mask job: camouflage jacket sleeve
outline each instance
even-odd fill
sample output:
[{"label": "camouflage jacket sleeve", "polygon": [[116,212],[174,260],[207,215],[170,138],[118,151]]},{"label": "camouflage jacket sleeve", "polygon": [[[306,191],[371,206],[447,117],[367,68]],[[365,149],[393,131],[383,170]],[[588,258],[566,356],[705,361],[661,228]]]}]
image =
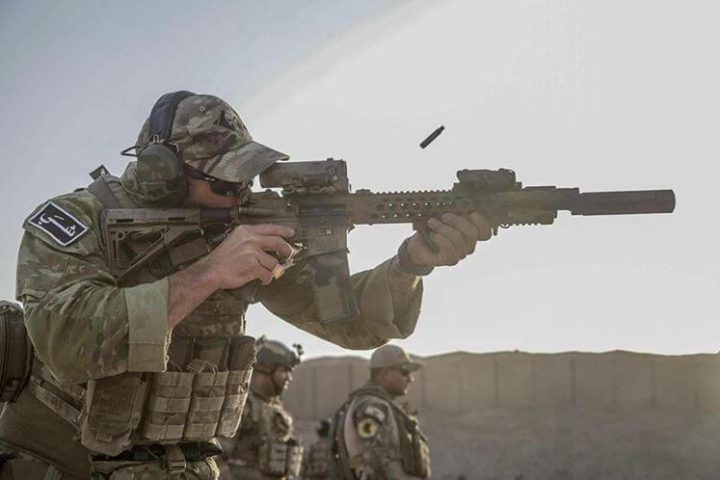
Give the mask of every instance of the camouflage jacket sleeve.
[{"label": "camouflage jacket sleeve", "polygon": [[78,192],[53,199],[34,211],[24,224],[25,232],[20,248],[17,271],[17,298],[24,303],[27,329],[39,359],[44,362],[59,381],[67,383],[81,383],[90,379],[114,375],[128,371],[161,371],[165,369],[169,334],[167,323],[167,306],[168,284],[167,279],[122,289],[107,269],[100,226],[101,204],[88,192]]},{"label": "camouflage jacket sleeve", "polygon": [[259,290],[258,299],[271,311],[285,320],[306,331],[345,348],[354,349],[369,349],[382,345],[390,338],[405,338],[414,331],[419,314],[423,287],[421,278],[402,272],[394,256],[373,269],[352,275],[353,292],[361,315],[348,321],[338,322],[322,326],[317,320],[317,312],[313,299],[313,293],[310,285],[298,282],[297,273],[291,269],[280,280]]}]

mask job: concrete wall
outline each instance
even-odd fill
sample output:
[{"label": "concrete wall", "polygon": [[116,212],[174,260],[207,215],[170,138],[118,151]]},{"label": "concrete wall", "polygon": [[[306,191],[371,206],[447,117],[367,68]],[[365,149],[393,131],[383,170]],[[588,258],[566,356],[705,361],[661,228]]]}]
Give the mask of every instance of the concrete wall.
[{"label": "concrete wall", "polygon": [[[563,406],[615,409],[643,408],[697,412],[720,412],[720,356],[706,354],[682,356],[665,356],[617,351],[597,354],[591,353],[531,354],[520,352],[506,352],[486,354],[455,353],[425,358],[425,368],[419,371],[407,399],[418,408],[454,415],[461,415],[480,408],[497,407],[513,409],[520,408]],[[351,390],[360,386],[368,378],[367,361],[359,358],[344,357],[314,359],[304,363],[297,369],[294,382],[286,396],[286,404],[301,419],[318,419],[331,415]]]},{"label": "concrete wall", "polygon": [[[531,354],[520,352],[473,354],[461,352],[424,358],[425,368],[419,371],[406,400],[419,410],[424,429],[430,438],[435,478],[537,480],[608,479],[720,479],[720,355],[664,356],[617,351],[597,354],[589,353]],[[351,390],[363,384],[368,376],[368,361],[353,357],[313,359],[297,368],[294,382],[286,396],[286,405],[296,415],[301,436],[312,442],[312,431],[317,420],[332,415]]]}]

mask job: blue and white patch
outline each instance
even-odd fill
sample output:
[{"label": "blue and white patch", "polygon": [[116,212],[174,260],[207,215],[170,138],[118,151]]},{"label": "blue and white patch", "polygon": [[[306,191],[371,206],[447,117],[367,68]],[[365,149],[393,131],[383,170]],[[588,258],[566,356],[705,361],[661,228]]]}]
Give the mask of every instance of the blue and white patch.
[{"label": "blue and white patch", "polygon": [[386,417],[385,412],[380,408],[372,404],[367,404],[362,412],[362,416],[374,418],[379,423],[383,423]]},{"label": "blue and white patch", "polygon": [[81,237],[88,231],[88,227],[81,222],[73,215],[50,201],[43,206],[36,214],[29,218],[28,223],[41,230],[47,234],[60,245],[64,247],[71,244]]}]

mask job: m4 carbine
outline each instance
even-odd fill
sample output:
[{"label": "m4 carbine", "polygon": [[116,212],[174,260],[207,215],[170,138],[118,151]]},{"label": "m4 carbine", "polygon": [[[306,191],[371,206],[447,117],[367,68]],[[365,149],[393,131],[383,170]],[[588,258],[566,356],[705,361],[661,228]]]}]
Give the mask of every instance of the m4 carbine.
[{"label": "m4 carbine", "polygon": [[411,223],[429,243],[426,220],[448,213],[459,215],[480,212],[491,224],[495,234],[500,227],[519,225],[552,224],[559,210],[567,210],[573,215],[611,215],[672,213],[676,204],[673,190],[623,191],[581,193],[578,188],[557,188],[553,186],[523,187],[510,169],[457,171],[458,182],[450,190],[377,193],[363,189],[351,194],[345,161],[329,159],[324,161],[278,163],[260,174],[260,184],[266,191],[253,194],[249,201],[237,208],[113,209],[105,211],[105,225],[109,268],[117,278],[122,279],[162,257],[173,266],[182,266],[205,255],[224,239],[235,226],[246,224],[278,224],[293,228],[296,234],[291,241],[301,249],[295,259],[306,280],[312,283],[320,323],[339,321],[357,316],[358,310],[352,295],[347,256],[347,233],[354,225],[367,224]]}]

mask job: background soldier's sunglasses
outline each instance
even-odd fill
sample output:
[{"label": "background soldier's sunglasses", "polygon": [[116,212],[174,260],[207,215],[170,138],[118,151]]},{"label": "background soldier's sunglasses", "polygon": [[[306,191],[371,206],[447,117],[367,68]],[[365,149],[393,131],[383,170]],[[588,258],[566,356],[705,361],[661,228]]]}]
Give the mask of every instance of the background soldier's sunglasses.
[{"label": "background soldier's sunglasses", "polygon": [[195,179],[202,180],[210,183],[210,187],[212,192],[219,195],[226,196],[239,197],[245,194],[246,189],[252,184],[244,182],[237,183],[224,181],[208,175],[196,169],[185,167],[185,171],[188,176]]}]

